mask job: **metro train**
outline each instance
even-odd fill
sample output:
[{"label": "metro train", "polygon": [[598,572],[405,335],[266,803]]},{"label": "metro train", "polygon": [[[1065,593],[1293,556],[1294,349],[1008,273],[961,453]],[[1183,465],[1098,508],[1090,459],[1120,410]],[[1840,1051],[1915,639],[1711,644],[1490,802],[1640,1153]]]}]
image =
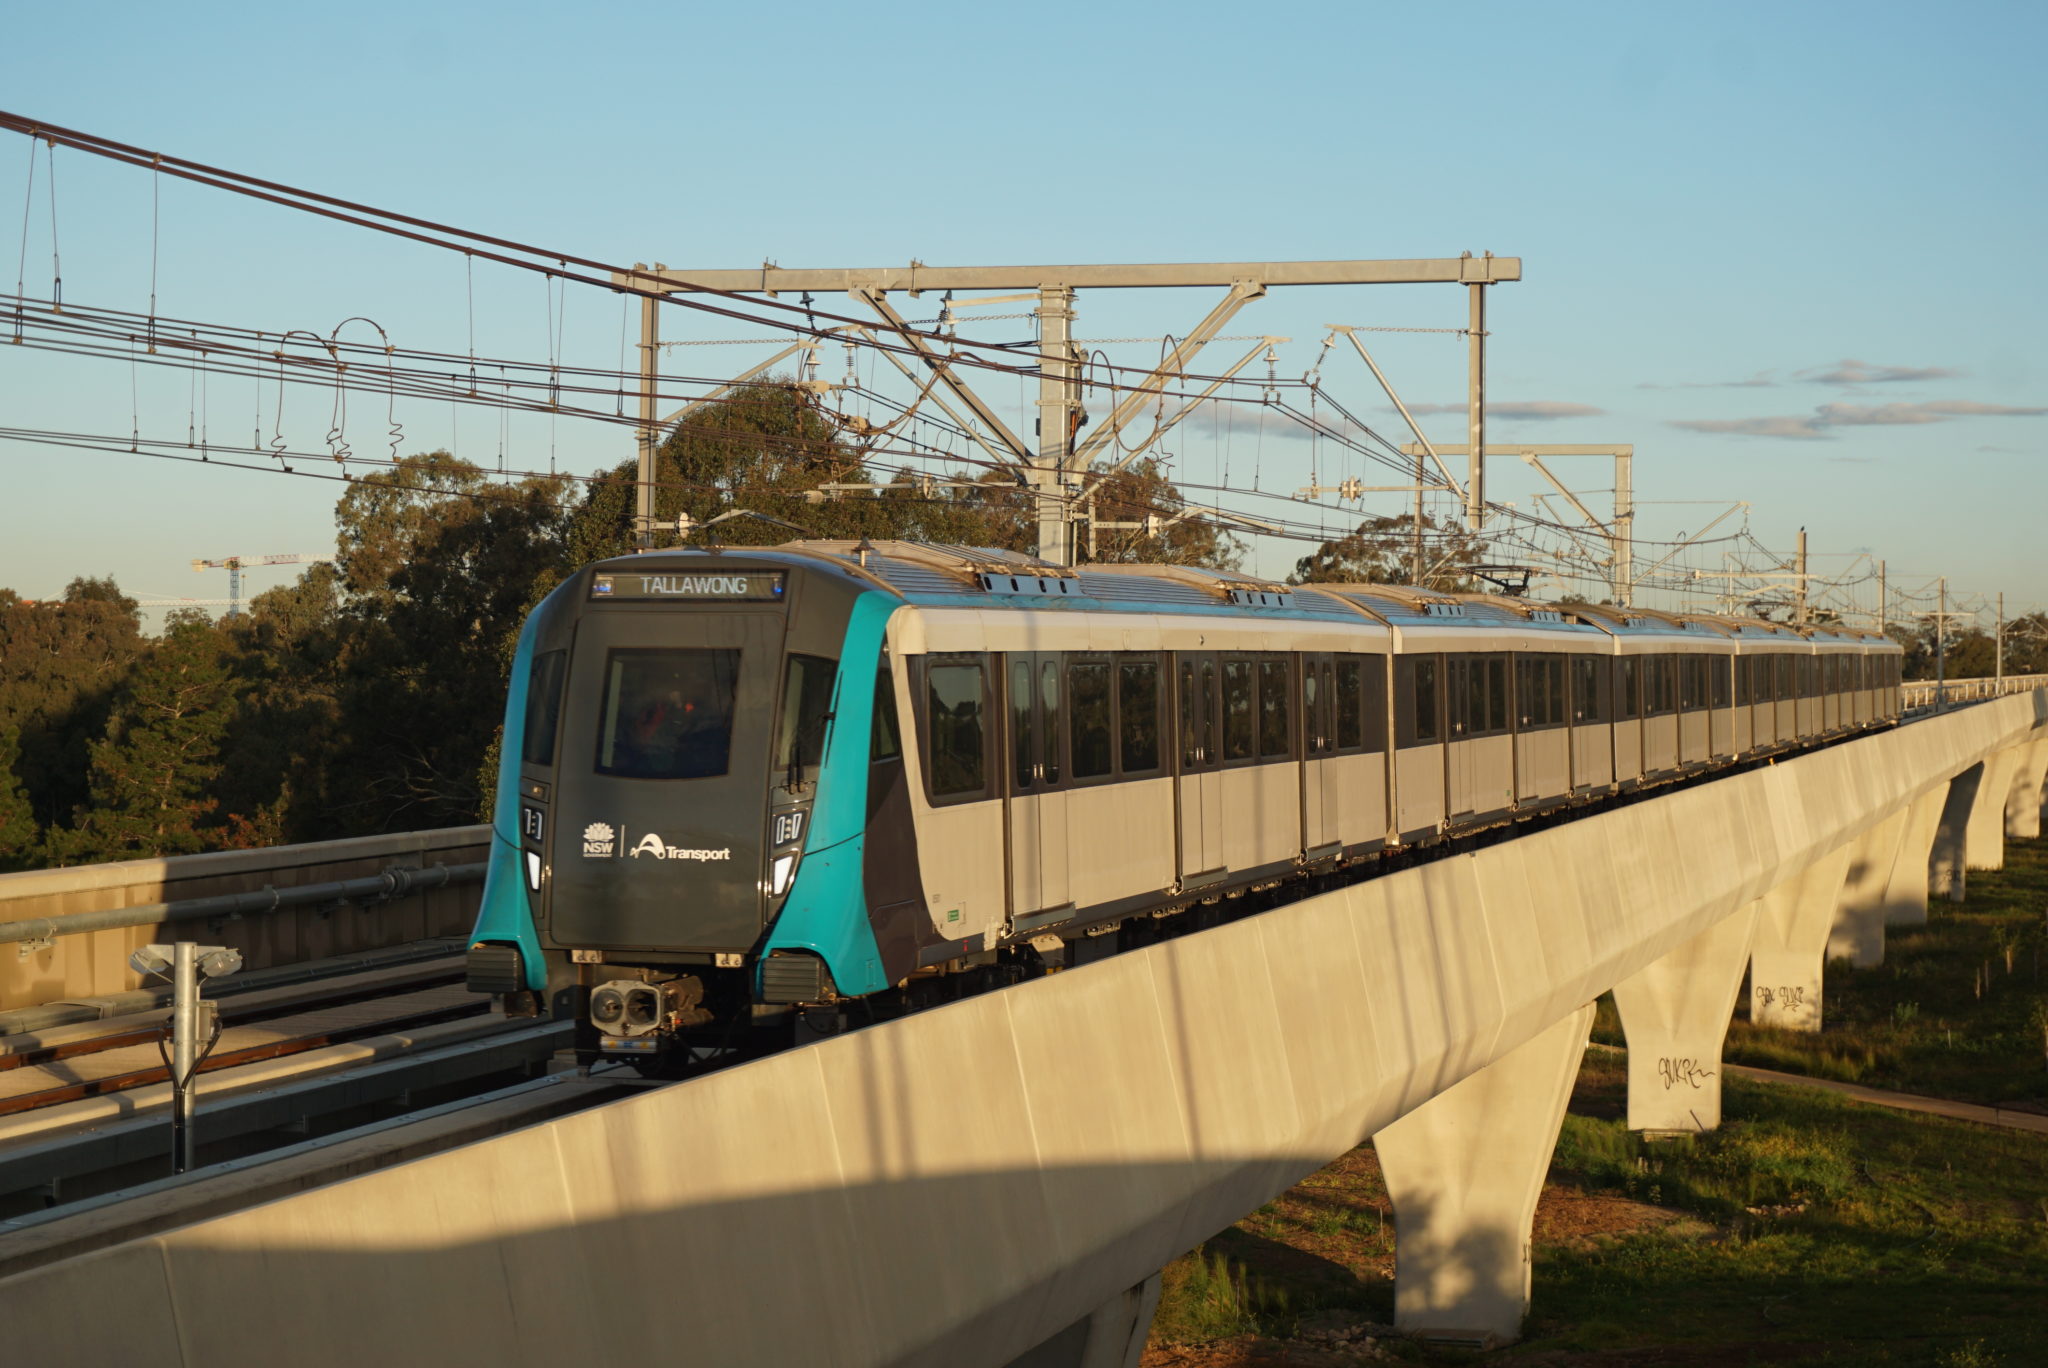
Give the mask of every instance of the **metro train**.
[{"label": "metro train", "polygon": [[1887,639],[1846,629],[1366,584],[1290,586],[1239,573],[1162,565],[1057,566],[1013,553],[921,544],[805,541],[764,549],[659,552],[602,561],[573,574],[527,620],[513,665],[486,884],[467,979],[513,1014],[574,1018],[581,1059],[620,1056],[649,1067],[699,1048],[957,988],[965,976],[1075,966],[1194,909],[1620,794],[1895,723],[1902,652]]}]

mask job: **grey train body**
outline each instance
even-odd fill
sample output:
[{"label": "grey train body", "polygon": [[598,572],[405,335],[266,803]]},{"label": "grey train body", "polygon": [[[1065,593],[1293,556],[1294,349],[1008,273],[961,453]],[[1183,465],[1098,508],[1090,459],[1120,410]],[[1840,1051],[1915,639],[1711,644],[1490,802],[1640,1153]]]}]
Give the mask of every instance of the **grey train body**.
[{"label": "grey train body", "polygon": [[1897,721],[1900,648],[1850,629],[1364,585],[1284,586],[1241,574],[1166,566],[1057,567],[1008,553],[913,544],[797,543],[766,550],[655,553],[587,566],[535,611],[515,664],[490,877],[472,951],[471,986],[504,995],[509,1010],[574,1015],[584,1056],[652,1054],[855,999],[907,1004],[953,976],[1080,964],[1138,928],[1245,892],[1373,862],[1556,810],[1832,741]]}]

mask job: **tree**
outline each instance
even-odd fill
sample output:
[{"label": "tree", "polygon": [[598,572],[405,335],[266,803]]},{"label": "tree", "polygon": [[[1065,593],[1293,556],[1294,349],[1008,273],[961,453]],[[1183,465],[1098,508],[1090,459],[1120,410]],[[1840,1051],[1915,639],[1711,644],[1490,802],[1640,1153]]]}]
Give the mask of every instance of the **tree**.
[{"label": "tree", "polygon": [[330,781],[345,747],[340,728],[343,701],[352,683],[343,670],[353,621],[344,614],[340,571],[330,564],[313,564],[294,582],[276,587],[252,599],[248,612],[224,622],[235,650],[235,669],[245,686],[235,722],[223,743],[221,773],[217,788],[225,844],[241,845],[311,840],[349,834],[349,828],[336,820],[337,796]]},{"label": "tree", "polygon": [[562,574],[570,481],[540,477],[509,486],[494,483],[483,469],[439,451],[402,459],[392,470],[359,480],[337,506],[339,574],[347,596],[340,614],[334,664],[339,712],[324,799],[333,823],[352,833],[476,822],[488,806],[489,788],[478,772],[501,721],[510,642],[529,608]]},{"label": "tree", "polygon": [[[691,539],[697,545],[710,535],[726,546],[773,545],[801,535],[822,539],[904,539],[1022,549],[1034,544],[1029,519],[1030,498],[1014,480],[1002,476],[978,480],[970,487],[941,489],[908,473],[878,477],[811,391],[772,376],[740,387],[724,399],[692,409],[656,450],[654,513],[661,547],[679,544],[674,528],[680,515],[695,529],[734,509],[777,518],[804,531],[751,519],[731,519]],[[566,530],[566,568],[633,551],[638,462],[627,462],[594,480]],[[875,491],[834,493],[820,487],[833,484],[886,486]]]},{"label": "tree", "polygon": [[[1147,457],[1099,480],[1089,504],[1097,530],[1080,532],[1092,553],[1087,558],[1102,563],[1166,563],[1234,570],[1242,561],[1244,545],[1217,523],[1198,516],[1188,516],[1180,492],[1156,460]],[[1137,524],[1141,526],[1103,528],[1099,524]]]},{"label": "tree", "polygon": [[207,791],[219,776],[219,745],[232,717],[240,686],[233,673],[228,635],[197,612],[173,613],[162,638],[136,670],[115,705],[106,735],[91,749],[89,796],[71,830],[51,833],[49,845],[58,862],[187,853],[209,848],[202,826],[217,804]]},{"label": "tree", "polygon": [[12,726],[0,727],[0,871],[17,870],[32,867],[39,857],[41,837],[27,793],[17,777],[16,767],[19,760],[19,728]]},{"label": "tree", "polygon": [[[1377,583],[1406,585],[1414,583],[1413,554],[1415,520],[1412,514],[1367,519],[1343,538],[1327,541],[1297,563],[1291,583]],[[1454,592],[1473,592],[1481,587],[1469,568],[1485,562],[1484,548],[1479,538],[1458,525],[1439,525],[1429,514],[1422,515],[1425,569],[1423,588]]]},{"label": "tree", "polygon": [[61,601],[28,602],[10,591],[0,590],[0,728],[12,727],[18,732],[20,755],[14,768],[38,824],[47,829],[62,824],[86,798],[89,756],[94,743],[104,735],[115,697],[146,646],[135,601],[122,595],[112,579],[81,577],[70,582]]}]

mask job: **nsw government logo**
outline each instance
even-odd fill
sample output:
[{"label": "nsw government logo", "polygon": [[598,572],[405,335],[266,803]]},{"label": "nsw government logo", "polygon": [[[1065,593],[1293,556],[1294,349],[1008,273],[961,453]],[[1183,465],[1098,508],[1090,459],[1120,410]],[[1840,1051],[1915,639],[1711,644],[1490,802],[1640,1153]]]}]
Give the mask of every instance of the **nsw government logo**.
[{"label": "nsw government logo", "polygon": [[590,823],[584,830],[582,852],[585,858],[610,858],[614,855],[617,843],[616,833],[610,825],[600,822]]}]

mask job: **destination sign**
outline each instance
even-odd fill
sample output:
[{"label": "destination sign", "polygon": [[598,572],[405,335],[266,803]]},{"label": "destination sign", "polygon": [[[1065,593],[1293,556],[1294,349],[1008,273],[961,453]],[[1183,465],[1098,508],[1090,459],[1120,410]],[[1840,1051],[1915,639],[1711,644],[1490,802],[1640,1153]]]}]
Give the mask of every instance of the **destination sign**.
[{"label": "destination sign", "polygon": [[632,600],[745,601],[780,601],[786,589],[784,571],[692,571],[664,573],[607,573],[594,575],[589,593],[592,599]]}]

